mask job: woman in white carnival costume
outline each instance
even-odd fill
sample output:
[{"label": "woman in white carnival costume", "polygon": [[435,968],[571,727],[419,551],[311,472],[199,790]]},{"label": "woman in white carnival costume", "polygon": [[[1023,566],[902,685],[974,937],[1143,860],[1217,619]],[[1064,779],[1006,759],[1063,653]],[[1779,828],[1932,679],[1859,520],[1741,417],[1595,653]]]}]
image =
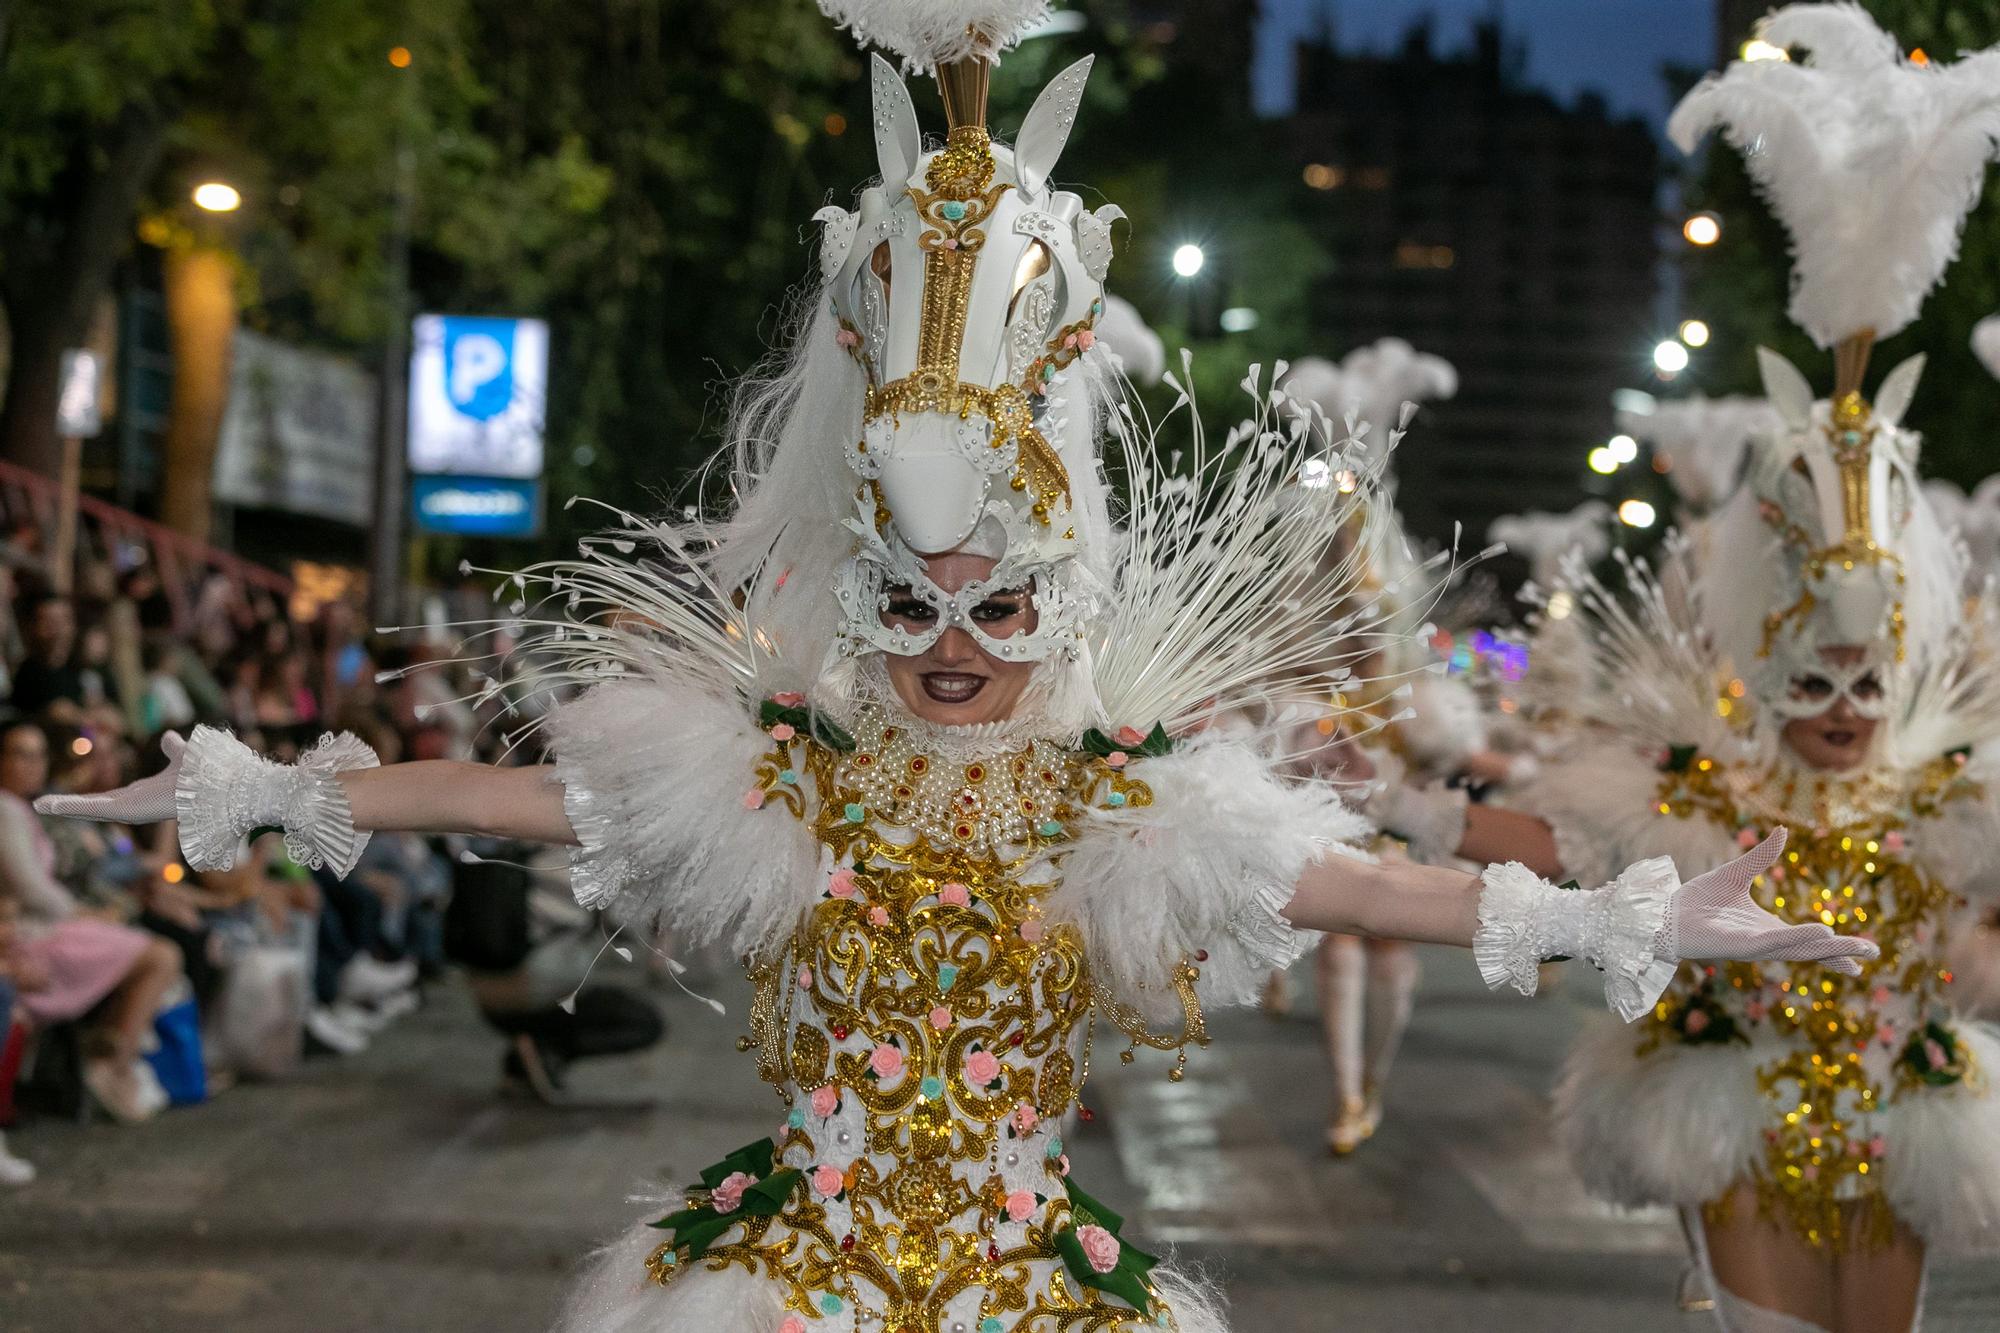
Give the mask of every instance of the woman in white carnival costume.
[{"label": "woman in white carnival costume", "polygon": [[[720,523],[628,524],[572,560],[517,575],[555,607],[529,659],[544,685],[594,684],[552,713],[553,765],[519,770],[427,762],[383,767],[351,736],[326,740],[294,768],[260,761],[222,731],[198,730],[165,773],[104,797],[55,801],[56,814],[177,820],[191,865],[227,864],[246,830],[280,823],[296,856],[346,872],[371,829],[460,830],[569,845],[579,899],[739,950],[749,963],[755,1057],[790,1109],[775,1131],[701,1173],[700,1184],[604,1253],[564,1314],[567,1328],[705,1333],[1223,1329],[1213,1297],[1121,1235],[1121,1220],[1072,1181],[1057,1126],[1076,1100],[1099,1032],[1164,1047],[1203,1043],[1202,1005],[1241,1002],[1322,928],[1470,945],[1490,982],[1529,986],[1544,955],[1590,957],[1625,1016],[1644,1014],[1680,957],[1818,957],[1845,971],[1874,950],[1818,925],[1783,927],[1748,905],[1747,882],[1782,840],[1683,886],[1668,860],[1646,860],[1592,893],[1563,892],[1516,865],[1468,873],[1372,863],[1349,852],[1369,831],[1328,788],[1276,780],[1264,752],[1199,724],[1243,705],[1274,664],[1322,658],[1349,580],[1320,578],[1318,558],[1355,498],[1290,485],[1309,443],[1269,404],[1233,471],[1195,439],[1196,481],[1161,477],[1131,448],[1132,512],[1114,529],[1094,448],[1107,416],[1142,447],[1093,343],[1113,216],[1049,186],[1089,65],[1064,70],[1033,104],[1010,151],[983,127],[987,65],[1046,6],[889,3],[826,3],[839,19],[938,74],[950,128],[942,148],[924,151],[910,94],[888,63],[873,60],[874,128],[883,176],[852,211],[824,210],[819,283],[789,365],[745,389],[733,422],[740,507]],[[1373,486],[1379,459],[1348,461]]]},{"label": "woman in white carnival costume", "polygon": [[1572,1055],[1556,1094],[1560,1130],[1576,1168],[1597,1194],[1622,1205],[1678,1205],[1724,1328],[1742,1333],[1881,1333],[1918,1327],[1926,1254],[2000,1247],[2000,1041],[1954,1012],[1946,937],[1962,895],[1993,883],[2000,858],[2000,679],[1990,587],[1966,599],[1963,560],[1919,491],[1916,435],[1900,425],[1922,368],[1914,358],[1883,377],[1872,405],[1861,394],[1870,342],[1906,327],[1948,263],[2000,131],[2000,51],[1914,64],[1855,6],[1803,4],[1768,19],[1765,40],[1810,53],[1800,61],[1738,63],[1691,91],[1669,124],[1683,147],[1717,126],[1738,146],[1794,241],[1793,318],[1835,357],[1832,399],[1816,401],[1805,377],[1776,354],[1761,352],[1766,392],[1780,424],[1752,440],[1746,480],[1693,542],[1672,542],[1658,572],[1630,565],[1623,599],[1575,568],[1564,591],[1593,623],[1594,689],[1571,706],[1575,748],[1518,798],[1523,812],[1470,811],[1405,796],[1389,818],[1476,856],[1515,855],[1552,878],[1651,854],[1698,865],[1783,825],[1795,830],[1784,857],[1754,884],[1757,901],[1781,917],[1863,932],[1883,949],[1856,977],[1768,964],[1685,967],[1644,1025],[1589,1035]]}]

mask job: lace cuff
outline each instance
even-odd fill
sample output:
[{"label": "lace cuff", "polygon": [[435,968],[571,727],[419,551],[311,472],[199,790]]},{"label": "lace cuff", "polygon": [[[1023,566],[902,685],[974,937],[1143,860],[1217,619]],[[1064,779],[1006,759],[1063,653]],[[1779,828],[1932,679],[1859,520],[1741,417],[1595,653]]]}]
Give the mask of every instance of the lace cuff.
[{"label": "lace cuff", "polygon": [[191,869],[231,869],[244,836],[256,828],[276,825],[283,828],[288,855],[301,866],[328,868],[343,877],[352,870],[366,846],[369,834],[354,829],[349,802],[336,774],[380,765],[374,750],[349,732],[325,736],[293,765],[281,765],[257,755],[227,731],[205,726],[195,728],[184,751],[175,785],[175,803],[182,851]]},{"label": "lace cuff", "polygon": [[1535,993],[1540,962],[1556,956],[1582,957],[1604,972],[1607,1004],[1628,1023],[1648,1011],[1671,981],[1678,961],[1671,949],[1660,946],[1668,931],[1668,905],[1680,882],[1671,859],[1662,857],[1634,863],[1609,885],[1589,893],[1558,888],[1516,863],[1489,866],[1484,873],[1473,953],[1483,979],[1494,989],[1506,983],[1526,996]]}]

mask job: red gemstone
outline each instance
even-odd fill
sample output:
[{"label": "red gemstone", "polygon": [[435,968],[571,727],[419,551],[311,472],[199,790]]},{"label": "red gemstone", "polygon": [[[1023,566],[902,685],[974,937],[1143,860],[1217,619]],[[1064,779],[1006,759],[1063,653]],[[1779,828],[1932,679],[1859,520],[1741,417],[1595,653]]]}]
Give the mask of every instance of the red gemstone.
[{"label": "red gemstone", "polygon": [[1021,1032],[1015,1032],[1011,1034],[1009,1039],[1011,1044],[1017,1046],[1023,1044],[1024,1036]]},{"label": "red gemstone", "polygon": [[1209,951],[1202,949],[1196,951],[1195,958],[1197,962],[1206,962],[1209,958]]},{"label": "red gemstone", "polygon": [[1095,1111],[1088,1107],[1079,1105],[1078,1111],[1080,1121],[1087,1123],[1094,1122],[1097,1117]]},{"label": "red gemstone", "polygon": [[988,1248],[987,1255],[989,1261],[998,1262],[1001,1253],[997,1244],[990,1243]]},{"label": "red gemstone", "polygon": [[856,1244],[856,1237],[852,1234],[848,1234],[843,1237],[840,1246],[843,1252],[851,1252],[854,1248]]},{"label": "red gemstone", "polygon": [[849,1029],[843,1025],[833,1025],[830,1029],[831,1035],[838,1041],[843,1041],[849,1036]]}]

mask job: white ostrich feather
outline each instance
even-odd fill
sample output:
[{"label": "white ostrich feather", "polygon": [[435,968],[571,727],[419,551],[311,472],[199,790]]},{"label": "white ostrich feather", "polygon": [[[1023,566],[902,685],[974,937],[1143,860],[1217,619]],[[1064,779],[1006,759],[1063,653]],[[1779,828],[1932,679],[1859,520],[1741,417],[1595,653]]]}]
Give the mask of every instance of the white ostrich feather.
[{"label": "white ostrich feather", "polygon": [[1783,424],[1777,412],[1766,399],[1743,396],[1711,398],[1696,393],[1685,398],[1659,401],[1649,414],[1621,410],[1617,415],[1618,428],[1650,446],[1655,456],[1668,459],[1667,478],[1681,502],[1703,512],[1728,498],[1741,478],[1744,459],[1753,439],[1779,431]]},{"label": "white ostrich feather", "polygon": [[938,66],[977,55],[994,58],[1017,43],[1021,38],[1050,17],[1051,0],[819,0],[820,9],[841,28],[850,31],[859,45],[879,47],[900,57],[905,72],[915,74],[933,73]]},{"label": "white ostrich feather", "polygon": [[2000,572],[2000,477],[1987,477],[1969,495],[1953,483],[1942,479],[1929,479],[1922,484],[1924,497],[1944,528],[1963,545],[1967,558],[1967,568],[1974,585]]},{"label": "white ostrich feather", "polygon": [[1894,39],[1855,4],[1797,4],[1778,10],[1762,25],[1762,37],[1776,46],[1808,50],[1803,61],[1739,61],[1701,81],[1674,109],[1667,133],[1684,152],[1715,129],[1744,154],[1747,167],[1793,242],[1791,318],[1824,349],[1864,331],[1884,339],[1910,324],[1957,251],[1959,235],[2000,137],[2000,47],[1923,66],[1902,59]]},{"label": "white ostrich feather", "polygon": [[1573,551],[1585,567],[1602,558],[1610,549],[1609,527],[1613,512],[1605,502],[1591,498],[1562,514],[1537,511],[1501,516],[1489,526],[1487,538],[1528,561],[1531,577],[1537,584],[1553,584]]},{"label": "white ostrich feather", "polygon": [[1416,351],[1406,340],[1390,337],[1353,350],[1338,362],[1310,356],[1293,363],[1281,386],[1293,401],[1312,404],[1331,421],[1340,421],[1351,415],[1371,426],[1378,435],[1405,425],[1406,405],[1453,397],[1459,382],[1454,366],[1440,357]]},{"label": "white ostrich feather", "polygon": [[1149,386],[1158,384],[1166,371],[1166,352],[1163,340],[1143,319],[1131,303],[1108,292],[1104,298],[1105,306],[1095,326],[1096,342],[1115,356],[1120,370],[1134,383]]},{"label": "white ostrich feather", "polygon": [[[1401,432],[1390,432],[1381,448],[1371,447],[1359,422],[1344,436],[1311,404],[1295,406],[1283,389],[1265,389],[1257,366],[1241,384],[1256,404],[1255,414],[1217,446],[1207,438],[1181,377],[1165,377],[1180,399],[1159,423],[1125,405],[1113,414],[1112,427],[1130,496],[1110,603],[1092,644],[1096,683],[1108,726],[1147,729],[1157,721],[1170,731],[1238,710],[1256,716],[1286,699],[1353,689],[1360,661],[1406,637],[1390,604],[1419,602],[1407,587],[1363,595],[1369,542],[1344,536],[1355,519],[1390,508],[1379,501],[1383,470]],[[1184,415],[1189,442],[1184,452],[1162,460],[1157,445],[1162,429]],[[1405,576],[1441,586],[1436,559]],[[1322,441],[1340,439],[1330,455]],[[1183,352],[1183,377],[1192,360]]]},{"label": "white ostrich feather", "polygon": [[1976,356],[1985,368],[1996,377],[2000,377],[2000,315],[1993,315],[1981,320],[1974,328],[1971,339],[1971,344]]}]

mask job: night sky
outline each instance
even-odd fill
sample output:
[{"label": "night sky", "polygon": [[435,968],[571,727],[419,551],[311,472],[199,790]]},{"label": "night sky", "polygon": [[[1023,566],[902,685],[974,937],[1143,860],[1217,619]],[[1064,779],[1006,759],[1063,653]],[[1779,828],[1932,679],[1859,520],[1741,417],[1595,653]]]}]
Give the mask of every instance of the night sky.
[{"label": "night sky", "polygon": [[1264,19],[1259,41],[1257,96],[1260,109],[1273,113],[1287,108],[1291,93],[1290,49],[1294,39],[1317,31],[1330,11],[1343,49],[1393,50],[1410,23],[1427,13],[1435,15],[1434,47],[1446,53],[1466,47],[1476,20],[1499,14],[1511,43],[1526,43],[1528,80],[1567,103],[1584,90],[1601,92],[1615,112],[1643,115],[1657,126],[1664,121],[1671,102],[1658,70],[1668,62],[1709,69],[1714,61],[1714,6],[1711,0],[1262,0]]}]

